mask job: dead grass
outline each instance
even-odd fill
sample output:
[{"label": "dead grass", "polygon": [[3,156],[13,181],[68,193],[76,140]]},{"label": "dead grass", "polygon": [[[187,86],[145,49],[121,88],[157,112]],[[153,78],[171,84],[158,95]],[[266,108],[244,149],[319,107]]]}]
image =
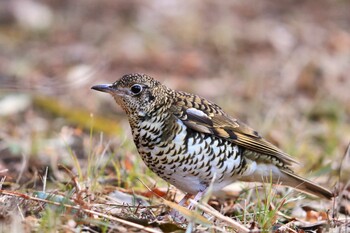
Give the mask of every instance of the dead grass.
[{"label": "dead grass", "polygon": [[[94,232],[124,231],[129,233],[132,229],[148,232],[168,232],[177,230],[219,232],[260,232],[275,231],[302,232],[312,230],[319,230],[336,231],[348,228],[348,219],[342,215],[339,207],[343,205],[342,195],[332,203],[317,199],[313,201],[294,191],[274,187],[269,183],[241,192],[240,197],[235,199],[230,208],[225,208],[232,200],[209,200],[209,202],[191,203],[196,207],[193,211],[178,205],[174,202],[174,192],[170,190],[163,190],[156,187],[146,185],[142,178],[136,178],[134,182],[139,183],[141,187],[136,186],[132,187],[127,184],[115,183],[118,172],[106,173],[106,169],[114,158],[110,157],[104,163],[96,162],[92,165],[83,167],[70,149],[72,154],[74,167],[70,169],[59,165],[60,172],[66,175],[65,181],[54,181],[53,187],[47,190],[48,177],[47,173],[42,174],[42,191],[25,188],[16,189],[16,191],[1,189],[1,199],[2,231],[6,231],[14,227],[20,216],[21,227],[17,226],[18,233],[30,231],[43,232],[86,230]],[[178,222],[168,215],[171,208],[180,212],[187,220]],[[99,159],[93,154],[94,161],[101,161],[107,151],[108,145],[102,152]],[[2,182],[2,188],[15,187],[6,183],[6,177]],[[134,164],[128,169],[132,170],[139,164]],[[76,169],[76,173],[71,171]],[[120,179],[125,180],[120,175]]]}]

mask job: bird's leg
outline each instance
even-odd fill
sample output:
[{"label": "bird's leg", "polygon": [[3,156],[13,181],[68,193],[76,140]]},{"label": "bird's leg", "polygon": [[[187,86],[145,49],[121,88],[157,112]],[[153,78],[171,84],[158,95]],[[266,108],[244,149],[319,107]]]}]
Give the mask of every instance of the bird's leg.
[{"label": "bird's leg", "polygon": [[[177,211],[173,209],[170,213],[170,216],[174,219],[178,221],[183,222],[187,220]],[[198,202],[203,196],[207,189],[202,190],[204,191],[199,191],[195,196],[193,200],[194,202]],[[183,206],[192,195],[192,194],[187,193],[178,204],[181,206]],[[190,210],[194,209],[194,205],[191,203],[190,203],[187,208]]]},{"label": "bird's leg", "polygon": [[192,195],[192,194],[187,193],[180,201],[178,204],[181,206],[185,206],[184,205],[187,201]]},{"label": "bird's leg", "polygon": [[[181,221],[185,219],[181,219],[182,217],[177,210],[173,209],[172,209],[170,213],[170,216],[174,219],[180,219]],[[187,193],[180,201],[178,204],[178,205],[183,206],[192,195],[192,194]]]},{"label": "bird's leg", "polygon": [[[194,202],[198,202],[203,196],[207,189],[202,190],[204,191],[199,191],[195,196],[193,200]],[[194,206],[191,202],[188,207],[189,211],[190,210],[194,209]]]}]

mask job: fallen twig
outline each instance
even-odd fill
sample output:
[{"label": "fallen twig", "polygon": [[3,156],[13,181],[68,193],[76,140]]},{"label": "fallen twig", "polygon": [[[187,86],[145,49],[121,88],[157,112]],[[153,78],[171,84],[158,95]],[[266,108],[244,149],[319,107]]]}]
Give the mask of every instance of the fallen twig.
[{"label": "fallen twig", "polygon": [[228,217],[223,215],[219,212],[214,209],[213,209],[208,205],[207,204],[205,205],[199,203],[192,200],[189,201],[195,206],[203,210],[203,211],[208,213],[225,222],[233,228],[239,232],[244,233],[250,233],[255,231],[252,231],[243,225],[236,221]]},{"label": "fallen twig", "polygon": [[151,228],[143,226],[142,225],[131,222],[115,217],[95,211],[87,209],[85,209],[80,206],[75,206],[67,204],[61,203],[56,202],[31,196],[26,194],[15,192],[4,190],[0,190],[0,194],[18,197],[21,198],[34,201],[42,202],[53,205],[60,206],[64,206],[64,207],[73,209],[78,210],[84,212],[88,214],[94,215],[114,221],[142,230],[153,233],[161,233],[161,231]]}]

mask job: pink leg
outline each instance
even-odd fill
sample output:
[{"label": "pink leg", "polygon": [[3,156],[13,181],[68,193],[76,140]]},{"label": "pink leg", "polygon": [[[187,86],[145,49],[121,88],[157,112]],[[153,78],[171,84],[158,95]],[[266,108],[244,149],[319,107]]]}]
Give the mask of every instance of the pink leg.
[{"label": "pink leg", "polygon": [[[171,210],[170,214],[175,221],[184,222],[186,221],[186,218],[179,213],[179,212],[173,209],[174,210]],[[199,191],[195,196],[193,200],[196,202],[198,202],[203,196],[206,191],[206,189],[202,191]],[[187,193],[183,198],[178,204],[181,206],[185,206],[184,205],[187,201],[192,195]],[[190,210],[194,209],[194,206],[191,202],[188,206],[189,211]]]},{"label": "pink leg", "polygon": [[[199,191],[195,196],[193,200],[193,201],[198,202],[203,196],[206,191],[206,189],[202,191]],[[191,210],[195,207],[194,206],[191,202],[190,205],[188,207],[189,210]]]},{"label": "pink leg", "polygon": [[178,204],[181,206],[185,206],[184,205],[187,201],[192,195],[192,194],[187,193],[181,200]]},{"label": "pink leg", "polygon": [[[184,205],[187,201],[192,195],[192,194],[187,193],[180,201],[178,204],[181,206],[185,206]],[[178,219],[182,217],[179,213],[179,212],[173,209],[172,209],[170,213],[170,215],[171,215],[173,219]]]}]

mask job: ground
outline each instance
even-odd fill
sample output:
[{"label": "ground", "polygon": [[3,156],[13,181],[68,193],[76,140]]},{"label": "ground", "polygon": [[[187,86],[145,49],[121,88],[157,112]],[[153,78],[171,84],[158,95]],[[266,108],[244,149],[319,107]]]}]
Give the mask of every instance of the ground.
[{"label": "ground", "polygon": [[[310,231],[349,231],[349,222],[346,217],[350,211],[349,196],[350,154],[346,152],[350,139],[350,2],[338,0],[300,1],[185,1],[98,0],[71,1],[53,0],[49,1],[16,0],[0,2],[0,174],[2,181],[0,200],[0,228],[2,233],[14,228],[18,232],[64,232],[157,231],[243,232],[247,230],[303,232]],[[266,138],[298,160],[301,165],[295,167],[296,172],[340,194],[333,202],[307,197],[296,191],[267,184],[251,184],[235,183],[216,197],[208,196],[201,201],[194,212],[175,205],[183,194],[163,181],[147,169],[139,157],[133,144],[126,116],[108,95],[93,92],[90,87],[97,84],[114,82],[124,74],[133,72],[147,73],[174,89],[196,93],[222,106],[226,112],[250,125]],[[175,221],[167,215],[170,209],[177,209],[187,220],[183,222]]]}]

